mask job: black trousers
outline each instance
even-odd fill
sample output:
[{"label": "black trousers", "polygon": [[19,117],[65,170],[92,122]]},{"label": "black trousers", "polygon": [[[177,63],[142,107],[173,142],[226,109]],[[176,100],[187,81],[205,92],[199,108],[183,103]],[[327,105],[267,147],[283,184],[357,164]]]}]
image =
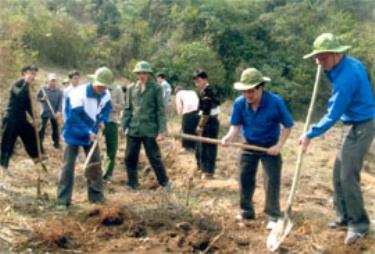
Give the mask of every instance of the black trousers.
[{"label": "black trousers", "polygon": [[167,185],[169,180],[164,166],[162,162],[160,150],[155,138],[143,137],[139,137],[127,136],[127,145],[125,153],[125,166],[127,171],[128,177],[128,185],[133,188],[137,188],[138,184],[138,176],[137,167],[138,163],[141,144],[143,144],[149,161],[156,175],[158,181],[161,186]]},{"label": "black trousers", "polygon": [[9,164],[10,159],[13,154],[14,148],[15,143],[18,137],[20,137],[27,152],[30,157],[34,159],[38,158],[38,154],[36,138],[34,127],[25,119],[12,119],[12,116],[8,116],[3,119],[2,129],[1,152],[1,158],[0,160],[1,166],[7,168]]},{"label": "black trousers", "polygon": [[[191,134],[194,135],[196,130],[199,119],[198,113],[197,111],[193,111],[182,115],[182,129],[183,133],[187,134]],[[196,143],[197,142],[193,141],[182,139],[182,146],[187,149],[195,149]]]},{"label": "black trousers", "polygon": [[240,205],[242,210],[249,215],[255,218],[255,214],[253,206],[252,200],[256,185],[256,174],[259,162],[259,159],[262,163],[264,180],[264,189],[266,194],[264,211],[270,219],[275,220],[280,216],[280,201],[279,203],[280,190],[281,172],[282,162],[281,155],[273,156],[264,153],[249,151],[243,151],[240,160]]},{"label": "black trousers", "polygon": [[51,122],[52,130],[52,139],[54,143],[54,146],[58,146],[59,144],[59,125],[56,119],[54,118],[48,118],[42,117],[41,126],[39,133],[41,145],[42,149],[43,147],[43,142],[45,134],[45,131],[49,120]]},{"label": "black trousers", "polygon": [[[217,153],[217,145],[210,144],[199,142],[197,142],[196,147],[196,151],[195,155],[197,163],[198,169],[203,172],[213,174],[215,170],[216,161]],[[210,117],[207,122],[202,135],[203,137],[207,137],[217,139],[219,132],[219,121],[217,117]]]}]

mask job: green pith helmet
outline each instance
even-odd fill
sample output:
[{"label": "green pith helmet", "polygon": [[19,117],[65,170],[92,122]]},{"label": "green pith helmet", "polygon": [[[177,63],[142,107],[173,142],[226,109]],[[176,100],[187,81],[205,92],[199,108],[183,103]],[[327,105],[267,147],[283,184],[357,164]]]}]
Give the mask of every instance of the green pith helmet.
[{"label": "green pith helmet", "polygon": [[134,70],[133,68],[133,73],[145,72],[149,73],[153,73],[153,71],[150,64],[146,61],[141,61],[136,64]]},{"label": "green pith helmet", "polygon": [[264,82],[269,82],[272,80],[268,77],[265,77],[260,71],[255,68],[248,68],[242,72],[240,81],[235,83],[234,86],[234,90],[244,91],[255,88],[257,86],[261,83]]},{"label": "green pith helmet", "polygon": [[341,53],[348,50],[348,49],[352,47],[348,45],[342,45],[333,34],[329,33],[323,33],[316,38],[313,45],[313,51],[310,53],[302,57],[305,59],[309,58],[315,55],[322,53],[326,53],[330,52],[335,53]]},{"label": "green pith helmet", "polygon": [[105,67],[100,67],[102,68],[98,68],[93,75],[88,75],[89,80],[92,82],[93,86],[104,86],[108,88],[113,88],[114,86],[114,76],[112,72],[109,68]]}]

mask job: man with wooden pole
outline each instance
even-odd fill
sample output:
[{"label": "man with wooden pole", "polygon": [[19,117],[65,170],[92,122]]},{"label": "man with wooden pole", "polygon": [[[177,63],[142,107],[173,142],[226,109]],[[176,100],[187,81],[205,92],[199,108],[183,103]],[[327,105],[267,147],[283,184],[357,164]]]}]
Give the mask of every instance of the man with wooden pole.
[{"label": "man with wooden pole", "polygon": [[[253,207],[252,200],[256,185],[256,175],[259,159],[262,163],[264,172],[266,197],[265,202],[265,212],[268,218],[267,228],[272,229],[280,216],[280,206],[279,202],[282,161],[280,152],[291,131],[293,124],[292,118],[282,99],[278,96],[270,92],[264,91],[265,82],[270,82],[270,78],[263,76],[261,72],[254,68],[248,68],[242,72],[241,81],[234,84],[234,89],[244,93],[234,101],[231,118],[231,125],[229,130],[222,140],[224,146],[228,145],[241,131],[248,144],[266,148],[266,152],[260,152],[252,149],[248,150],[242,150],[240,162],[240,201],[241,211],[237,217],[237,220],[251,220],[255,219],[255,212]],[[284,127],[280,131],[280,124]]]},{"label": "man with wooden pole", "polygon": [[114,78],[111,70],[106,67],[102,67],[97,69],[94,75],[90,75],[91,82],[85,85],[80,86],[73,90],[66,99],[66,119],[63,132],[64,139],[67,143],[64,154],[64,162],[58,186],[57,202],[59,210],[66,210],[71,203],[74,179],[74,169],[79,147],[82,146],[88,158],[85,164],[85,175],[88,181],[88,198],[91,203],[100,203],[104,202],[101,164],[100,159],[100,151],[97,140],[99,131],[104,130],[105,125],[108,121],[111,108],[110,94],[107,89],[113,87]]},{"label": "man with wooden pole", "polygon": [[40,139],[42,151],[44,154],[44,149],[43,144],[45,133],[48,121],[52,122],[51,123],[52,129],[52,136],[53,144],[54,148],[59,149],[60,147],[59,120],[61,117],[63,97],[63,93],[59,87],[57,87],[57,75],[51,72],[48,76],[48,83],[43,87],[40,90],[37,94],[37,99],[40,103],[41,111],[41,126],[39,132]]},{"label": "man with wooden pole", "polygon": [[327,33],[323,33],[314,40],[313,51],[303,57],[306,58],[314,57],[317,64],[321,65],[332,84],[333,88],[331,97],[328,104],[328,111],[326,115],[306,133],[300,137],[300,143],[305,151],[312,139],[321,135],[329,129],[340,119],[343,123],[343,128],[342,137],[338,147],[333,175],[334,195],[334,204],[337,214],[336,220],[329,224],[328,227],[339,229],[347,229],[347,233],[345,243],[350,245],[366,235],[369,229],[369,218],[365,210],[363,200],[360,184],[360,173],[364,158],[371,144],[375,134],[375,100],[373,90],[365,67],[359,60],[342,54],[350,48],[350,46],[342,45],[333,34]]},{"label": "man with wooden pole", "polygon": [[[38,70],[37,66],[30,65],[22,68],[21,72],[22,74],[22,78],[15,82],[11,88],[8,106],[6,112],[2,125],[1,156],[0,164],[3,170],[3,175],[8,175],[8,167],[10,159],[13,153],[15,143],[18,137],[20,137],[23,143],[27,153],[33,160],[35,162],[41,162],[36,132],[34,128],[38,125],[37,116],[33,110],[31,94],[30,92],[31,86],[35,80]],[[31,116],[33,123],[30,123],[27,119],[27,113]]]}]

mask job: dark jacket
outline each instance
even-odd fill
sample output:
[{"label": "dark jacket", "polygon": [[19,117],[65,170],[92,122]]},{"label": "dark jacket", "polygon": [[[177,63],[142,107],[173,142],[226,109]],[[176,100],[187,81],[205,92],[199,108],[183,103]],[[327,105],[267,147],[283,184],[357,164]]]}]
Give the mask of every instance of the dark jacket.
[{"label": "dark jacket", "polygon": [[28,112],[32,117],[33,115],[29,93],[29,84],[24,81],[24,79],[20,79],[13,84],[11,88],[9,100],[7,109],[6,110],[6,116],[5,116],[8,120],[21,121],[26,121],[26,112]]},{"label": "dark jacket", "polygon": [[210,115],[210,111],[220,105],[220,98],[218,92],[213,86],[209,85],[207,85],[199,94],[199,106],[198,110],[202,112],[203,115]]},{"label": "dark jacket", "polygon": [[160,133],[166,130],[166,118],[161,86],[149,81],[145,86],[145,90],[141,92],[138,82],[129,86],[126,99],[123,123],[124,129],[128,129],[128,135],[136,137],[156,137]]}]

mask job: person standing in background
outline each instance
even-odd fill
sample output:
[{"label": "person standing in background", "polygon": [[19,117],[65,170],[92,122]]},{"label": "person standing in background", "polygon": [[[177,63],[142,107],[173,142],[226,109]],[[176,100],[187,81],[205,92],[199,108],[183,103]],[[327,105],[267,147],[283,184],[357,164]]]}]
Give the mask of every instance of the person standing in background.
[{"label": "person standing in background", "polygon": [[165,74],[160,72],[159,74],[158,72],[156,76],[157,82],[160,86],[161,84],[163,95],[163,100],[165,109],[168,116],[169,109],[171,105],[171,98],[172,90],[171,86],[166,79],[166,75]]},{"label": "person standing in background", "polygon": [[80,79],[80,72],[76,70],[72,70],[68,75],[69,80],[69,84],[64,90],[63,96],[64,94],[63,101],[63,109],[62,109],[64,121],[65,121],[66,117],[66,114],[65,109],[66,109],[65,105],[66,99],[69,95],[71,91],[78,87]]},{"label": "person standing in background", "polygon": [[[193,75],[193,80],[198,91],[199,99],[199,120],[196,132],[199,136],[217,139],[219,132],[219,124],[220,102],[218,93],[215,87],[209,84],[208,80],[208,76],[206,72],[202,70],[198,70]],[[202,179],[213,179],[215,171],[217,152],[217,145],[198,142],[196,146],[196,157],[198,169],[202,174]]]},{"label": "person standing in background", "polygon": [[121,112],[124,108],[125,102],[123,92],[121,86],[116,86],[113,88],[108,88],[111,95],[111,111],[109,119],[105,127],[104,132],[106,143],[106,157],[104,165],[104,172],[103,179],[108,181],[113,182],[112,176],[114,167],[115,167],[116,157],[118,146],[118,129],[120,122],[120,118]]},{"label": "person standing in background", "polygon": [[[176,108],[178,115],[182,116],[182,132],[186,134],[195,134],[198,122],[199,117],[198,116],[198,111],[199,99],[197,93],[193,90],[186,89],[182,86],[176,86]],[[196,142],[188,140],[182,139],[182,147],[188,150],[195,150]]]},{"label": "person standing in background", "polygon": [[37,99],[40,103],[41,109],[41,126],[39,132],[42,153],[44,153],[43,141],[44,141],[45,132],[48,121],[50,121],[52,128],[52,136],[53,144],[54,148],[59,149],[60,147],[60,141],[59,126],[58,119],[60,119],[62,110],[63,94],[62,90],[57,86],[57,77],[55,73],[49,73],[48,76],[48,82],[37,94]]}]

